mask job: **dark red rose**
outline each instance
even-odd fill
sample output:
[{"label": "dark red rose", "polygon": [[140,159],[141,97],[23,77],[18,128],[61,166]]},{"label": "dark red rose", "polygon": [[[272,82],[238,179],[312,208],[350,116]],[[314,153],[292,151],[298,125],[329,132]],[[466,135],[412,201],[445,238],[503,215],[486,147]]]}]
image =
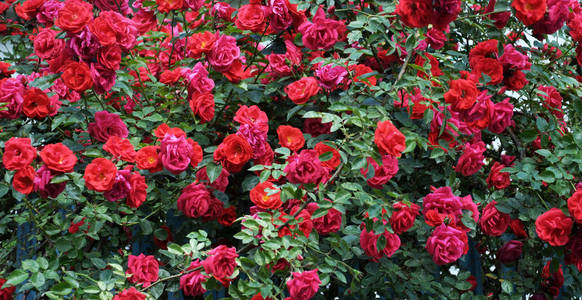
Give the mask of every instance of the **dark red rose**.
[{"label": "dark red rose", "polygon": [[523,244],[522,242],[516,240],[512,240],[507,242],[498,250],[497,255],[498,260],[505,264],[511,263],[517,260],[521,257]]}]

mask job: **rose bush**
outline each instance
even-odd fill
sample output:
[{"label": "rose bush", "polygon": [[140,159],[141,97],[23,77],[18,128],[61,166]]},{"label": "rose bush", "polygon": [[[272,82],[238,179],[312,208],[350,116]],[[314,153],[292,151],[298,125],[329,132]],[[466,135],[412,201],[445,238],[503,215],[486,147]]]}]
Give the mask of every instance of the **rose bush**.
[{"label": "rose bush", "polygon": [[448,0],[342,1],[258,0],[227,2],[203,0],[0,0],[0,153],[2,157],[0,188],[0,299],[11,299],[17,295],[55,299],[139,299],[213,296],[217,290],[234,299],[360,299],[381,298],[543,299],[579,297],[582,293],[582,104],[582,6],[574,0]]}]

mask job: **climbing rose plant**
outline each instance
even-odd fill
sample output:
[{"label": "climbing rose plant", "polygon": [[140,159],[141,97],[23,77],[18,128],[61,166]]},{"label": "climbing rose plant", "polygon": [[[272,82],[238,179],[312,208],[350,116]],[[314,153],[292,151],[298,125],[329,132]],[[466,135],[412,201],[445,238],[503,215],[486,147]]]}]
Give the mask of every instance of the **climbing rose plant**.
[{"label": "climbing rose plant", "polygon": [[481,0],[317,1],[283,0],[223,2],[203,0],[15,0],[0,1],[0,144],[2,160],[0,195],[1,299],[20,295],[56,299],[128,299],[226,297],[233,299],[349,299],[392,298],[534,299],[571,298],[582,294],[582,51],[582,8],[576,0]]}]

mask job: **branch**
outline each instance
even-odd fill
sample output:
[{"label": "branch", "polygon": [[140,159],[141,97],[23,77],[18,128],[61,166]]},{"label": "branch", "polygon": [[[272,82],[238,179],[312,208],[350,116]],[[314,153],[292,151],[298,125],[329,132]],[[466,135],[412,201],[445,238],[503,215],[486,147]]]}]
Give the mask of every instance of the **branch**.
[{"label": "branch", "polygon": [[202,266],[198,266],[198,267],[188,270],[184,271],[184,272],[166,277],[159,279],[151,284],[150,286],[142,288],[140,291],[140,292],[144,292],[148,289],[162,282],[167,281],[172,279],[177,278],[182,276],[202,269]]},{"label": "branch", "polygon": [[520,161],[521,160],[525,157],[525,150],[521,144],[519,140],[511,128],[512,127],[507,127],[506,129],[508,132],[515,145],[519,152]]}]

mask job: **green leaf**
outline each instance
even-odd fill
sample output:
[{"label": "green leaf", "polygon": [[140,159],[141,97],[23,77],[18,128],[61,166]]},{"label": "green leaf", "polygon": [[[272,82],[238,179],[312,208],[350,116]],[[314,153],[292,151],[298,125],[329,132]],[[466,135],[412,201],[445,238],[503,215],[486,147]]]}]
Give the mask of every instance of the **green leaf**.
[{"label": "green leaf", "polygon": [[3,288],[4,288],[12,286],[16,286],[21,283],[25,281],[28,277],[29,276],[28,272],[21,270],[18,269],[14,271],[6,278],[6,281],[2,287]]},{"label": "green leaf", "polygon": [[211,162],[206,165],[206,172],[209,179],[210,183],[213,183],[220,175],[222,170],[222,166],[220,165],[215,164]]},{"label": "green leaf", "polygon": [[45,278],[43,274],[44,273],[37,272],[39,273],[35,273],[31,276],[30,281],[34,287],[35,286],[37,289],[41,287],[45,284]]},{"label": "green leaf", "polygon": [[501,282],[502,291],[508,294],[512,294],[513,292],[513,285],[510,281],[506,280],[503,280],[502,284]]},{"label": "green leaf", "polygon": [[329,151],[324,153],[319,156],[319,160],[322,162],[328,161],[333,158],[333,152]]}]

